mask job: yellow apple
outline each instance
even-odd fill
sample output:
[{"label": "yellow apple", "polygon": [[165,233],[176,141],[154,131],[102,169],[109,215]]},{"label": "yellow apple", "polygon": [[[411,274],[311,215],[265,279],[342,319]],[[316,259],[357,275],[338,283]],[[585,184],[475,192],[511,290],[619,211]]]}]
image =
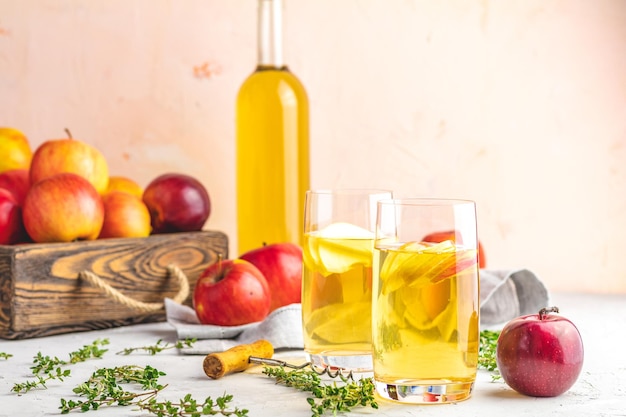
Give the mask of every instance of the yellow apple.
[{"label": "yellow apple", "polygon": [[92,240],[98,237],[103,224],[104,216],[104,208],[101,197],[91,183],[82,177],[72,173],[60,173],[46,178],[33,184],[30,189],[25,199],[22,211],[23,221],[27,232],[34,242],[40,243],[55,242],[69,242],[77,240]]},{"label": "yellow apple", "polygon": [[44,179],[60,173],[74,173],[86,179],[92,184],[100,195],[107,191],[109,176],[107,161],[101,152],[93,146],[79,140],[69,138],[67,139],[55,139],[44,142],[35,150],[31,163],[30,172],[31,184],[35,184]]},{"label": "yellow apple", "polygon": [[113,191],[102,196],[104,208],[104,221],[99,238],[144,237],[149,236],[151,231],[150,214],[146,205],[139,197],[122,191]]},{"label": "yellow apple", "polygon": [[0,127],[0,173],[10,170],[17,169],[29,169],[32,157],[32,151],[28,139],[23,133],[16,129],[8,127]]},{"label": "yellow apple", "polygon": [[123,176],[111,176],[109,179],[108,185],[106,193],[117,191],[125,192],[135,196],[141,199],[143,194],[143,189],[138,183],[133,180]]}]

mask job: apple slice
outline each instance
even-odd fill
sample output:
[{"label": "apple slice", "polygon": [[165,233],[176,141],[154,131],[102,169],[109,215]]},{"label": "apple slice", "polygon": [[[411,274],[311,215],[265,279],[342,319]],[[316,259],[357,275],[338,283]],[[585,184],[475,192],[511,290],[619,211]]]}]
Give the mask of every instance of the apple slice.
[{"label": "apple slice", "polygon": [[434,244],[426,242],[410,242],[403,245],[396,251],[390,253],[385,259],[380,274],[383,285],[383,293],[387,294],[405,285],[414,286],[420,286],[430,283],[434,283],[447,279],[477,263],[476,250],[458,250],[454,242],[448,240],[443,242]]},{"label": "apple slice", "polygon": [[312,261],[316,264],[316,269],[326,276],[334,273],[338,274],[346,272],[355,265],[360,264],[371,267],[372,259],[374,234],[367,230],[348,223],[334,223],[319,231],[309,234],[309,250],[310,258],[306,261]]},{"label": "apple slice", "polygon": [[[354,342],[354,334],[365,334],[371,330],[371,304],[364,301],[355,303],[341,304],[336,303],[325,306],[313,312],[307,324],[307,329],[313,329],[313,335],[328,342],[337,343],[347,343]],[[348,329],[352,330],[349,332],[345,331]]]},{"label": "apple slice", "polygon": [[447,241],[434,245],[423,242],[411,242],[403,244],[395,250],[388,252],[384,260],[380,275],[383,285],[382,289],[384,294],[390,293],[405,285],[415,283],[415,278],[423,276],[429,268],[429,264],[427,261],[432,257],[421,256],[421,254],[442,252],[454,250],[454,246]]}]

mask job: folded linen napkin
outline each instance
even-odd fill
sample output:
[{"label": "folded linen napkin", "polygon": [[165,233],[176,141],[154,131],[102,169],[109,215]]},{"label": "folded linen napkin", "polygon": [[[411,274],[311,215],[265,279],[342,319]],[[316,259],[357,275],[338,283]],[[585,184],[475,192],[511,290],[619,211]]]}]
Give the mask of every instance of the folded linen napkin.
[{"label": "folded linen napkin", "polygon": [[[277,349],[303,349],[303,342],[301,312],[301,304],[292,304],[275,310],[262,322],[230,327],[222,326],[204,325],[199,322],[193,309],[167,298],[165,302],[167,320],[176,330],[179,339],[194,338],[199,340],[190,347],[185,347],[179,351],[186,354],[207,354],[213,352],[222,351],[239,344],[252,342],[259,339],[266,339]],[[497,326],[521,315],[535,313],[548,305],[549,298],[547,289],[535,274],[525,268],[517,270],[480,270],[480,315],[481,327]]]}]

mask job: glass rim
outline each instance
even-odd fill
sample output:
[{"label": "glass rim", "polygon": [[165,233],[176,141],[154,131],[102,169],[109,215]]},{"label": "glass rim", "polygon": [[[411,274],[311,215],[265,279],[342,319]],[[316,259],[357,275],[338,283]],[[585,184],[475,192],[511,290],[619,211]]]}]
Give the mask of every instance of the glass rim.
[{"label": "glass rim", "polygon": [[387,189],[365,188],[339,188],[335,189],[311,189],[306,191],[306,194],[327,195],[367,195],[384,194],[388,194],[393,195],[392,190]]},{"label": "glass rim", "polygon": [[466,204],[477,205],[474,200],[454,198],[444,198],[410,197],[408,198],[395,198],[378,200],[378,205],[410,206],[448,206]]}]

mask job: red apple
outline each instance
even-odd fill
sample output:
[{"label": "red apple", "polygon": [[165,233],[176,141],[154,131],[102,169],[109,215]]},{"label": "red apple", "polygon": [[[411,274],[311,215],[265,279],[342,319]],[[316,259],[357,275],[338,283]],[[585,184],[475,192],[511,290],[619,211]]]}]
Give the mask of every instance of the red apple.
[{"label": "red apple", "polygon": [[159,176],[151,181],[145,189],[143,195],[143,200],[150,211],[153,233],[166,233],[196,231],[201,230],[210,215],[211,209],[210,198],[204,186],[196,179],[188,175],[176,173],[167,173]]},{"label": "red apple", "polygon": [[[446,240],[450,240],[457,243],[462,244],[462,240],[461,235],[454,230],[449,230],[451,231],[436,232],[428,235],[422,239],[425,242],[438,243],[442,242]],[[478,245],[478,256],[479,268],[484,269],[486,266],[486,257],[481,243],[479,240]]]},{"label": "red apple", "polygon": [[146,237],[150,235],[151,228],[150,223],[150,214],[144,202],[138,197],[129,193],[120,191],[108,191],[102,198],[104,209],[104,220],[102,228],[100,232],[99,238]]},{"label": "red apple", "polygon": [[265,245],[261,247],[247,252],[239,257],[249,262],[258,268],[266,279],[268,283],[271,295],[271,302],[270,311],[289,304],[301,302],[302,274],[302,250],[300,246],[292,243],[275,243],[277,244]]},{"label": "red apple", "polygon": [[32,239],[37,243],[46,242],[68,242],[78,240],[91,240],[97,238],[103,225],[104,209],[101,197],[92,184],[82,177],[72,173],[62,173],[47,178],[33,184],[24,202],[23,211],[23,219],[26,230]]},{"label": "red apple", "polygon": [[271,297],[267,282],[261,272],[254,265],[244,260],[237,259],[233,260],[221,260],[207,267],[197,281],[193,296],[193,304],[200,323],[225,326],[236,326],[261,321],[269,314]]},{"label": "red apple", "polygon": [[548,314],[552,312],[558,313],[558,308],[553,307],[541,310],[538,314],[528,315],[516,318],[507,323],[502,330],[497,343],[496,354],[496,360],[499,371],[506,383],[512,388],[522,394],[538,397],[550,397],[557,396],[567,391],[576,381],[582,369],[584,353],[582,338],[576,326],[569,320],[561,316]]},{"label": "red apple", "polygon": [[7,245],[24,242],[28,240],[22,221],[22,211],[15,197],[10,191],[0,187],[0,245]]},{"label": "red apple", "polygon": [[31,162],[30,169],[31,184],[56,174],[67,172],[76,174],[88,180],[101,195],[106,191],[109,179],[109,174],[107,162],[99,150],[88,144],[71,138],[64,139],[49,140],[43,143],[36,149]]},{"label": "red apple", "polygon": [[29,170],[25,169],[13,169],[15,170],[10,170],[0,173],[0,188],[4,188],[13,193],[19,206],[22,206],[27,193],[28,193],[30,186]]}]

